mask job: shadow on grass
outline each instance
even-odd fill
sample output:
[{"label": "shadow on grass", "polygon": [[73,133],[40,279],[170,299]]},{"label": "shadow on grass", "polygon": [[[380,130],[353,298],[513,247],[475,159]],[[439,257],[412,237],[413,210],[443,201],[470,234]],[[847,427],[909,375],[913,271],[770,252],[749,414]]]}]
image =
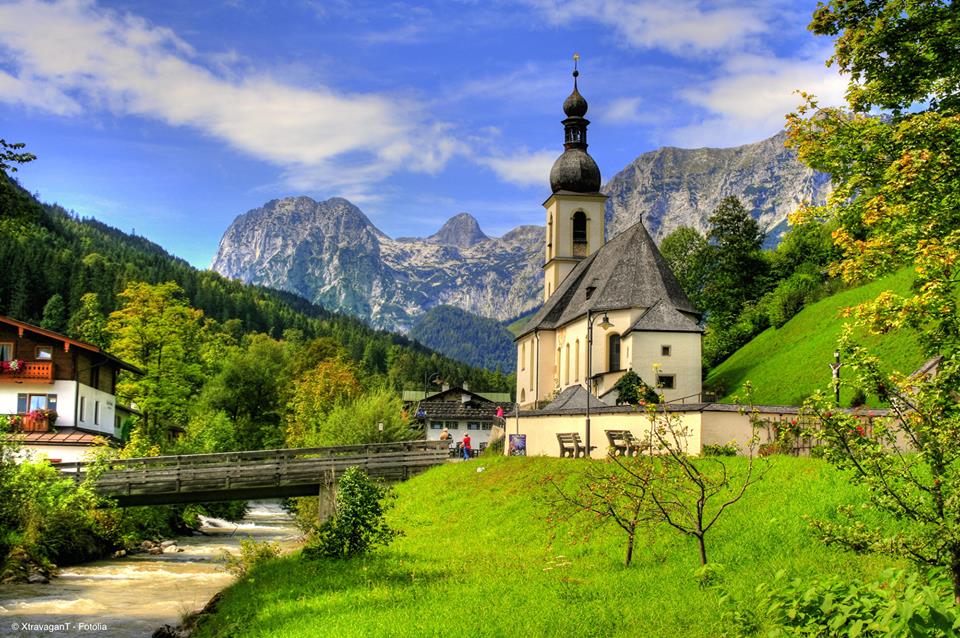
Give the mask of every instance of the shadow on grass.
[{"label": "shadow on grass", "polygon": [[298,554],[264,564],[230,587],[213,614],[201,618],[194,636],[232,636],[269,634],[277,630],[283,636],[288,629],[295,634],[306,618],[319,616],[329,618],[348,616],[361,608],[372,613],[384,609],[417,604],[416,595],[407,589],[429,588],[460,575],[453,562],[433,561],[426,563],[422,557],[403,553],[376,553],[369,556],[347,559],[327,559],[305,560]]}]

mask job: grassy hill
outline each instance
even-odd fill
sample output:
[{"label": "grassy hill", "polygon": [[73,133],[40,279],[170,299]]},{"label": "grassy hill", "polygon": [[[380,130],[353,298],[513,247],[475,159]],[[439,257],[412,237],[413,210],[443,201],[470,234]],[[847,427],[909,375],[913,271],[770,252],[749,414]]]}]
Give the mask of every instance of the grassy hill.
[{"label": "grassy hill", "polygon": [[[398,486],[396,506],[390,513],[391,523],[406,535],[366,558],[304,562],[296,554],[261,566],[225,592],[215,614],[203,620],[194,638],[219,636],[304,637],[327,636],[660,636],[711,637],[720,635],[720,605],[716,590],[700,588],[694,574],[699,564],[695,542],[663,527],[639,540],[632,567],[623,568],[623,534],[611,524],[592,533],[583,524],[549,524],[543,477],[569,482],[585,463],[561,459],[501,457],[438,467]],[[804,579],[835,574],[851,579],[875,578],[893,562],[885,558],[842,553],[813,540],[803,516],[829,517],[836,505],[863,499],[858,487],[820,460],[775,456],[766,476],[727,512],[707,537],[710,559],[725,565],[724,583],[738,599],[751,600],[757,585],[771,580],[779,569]]]},{"label": "grassy hill", "polygon": [[[722,401],[732,401],[734,395],[741,393],[745,381],[751,381],[754,389],[753,399],[756,403],[798,405],[816,390],[830,391],[831,373],[829,365],[845,320],[840,316],[843,309],[874,298],[885,289],[906,294],[912,281],[912,268],[905,268],[892,275],[860,287],[843,291],[806,307],[780,329],[767,329],[711,371],[705,382],[705,387],[718,389]],[[904,330],[880,337],[865,335],[861,341],[873,350],[891,371],[911,372],[923,363],[916,337],[912,331]],[[854,392],[844,387],[841,391],[841,402],[847,406]],[[868,404],[875,408],[880,405],[876,397],[868,397]]]}]

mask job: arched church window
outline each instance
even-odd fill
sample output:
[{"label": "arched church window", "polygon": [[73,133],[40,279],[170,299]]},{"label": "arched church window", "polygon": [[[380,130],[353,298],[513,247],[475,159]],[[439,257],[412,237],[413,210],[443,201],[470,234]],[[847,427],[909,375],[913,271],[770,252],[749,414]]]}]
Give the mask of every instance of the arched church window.
[{"label": "arched church window", "polygon": [[526,399],[525,398],[525,389],[521,389],[521,394],[520,399],[521,403],[525,403]]},{"label": "arched church window", "polygon": [[588,236],[587,229],[587,219],[586,214],[582,211],[577,211],[572,217],[573,227],[572,235],[573,243],[573,255],[576,257],[585,257],[587,254]]},{"label": "arched church window", "polygon": [[620,370],[620,349],[621,339],[619,334],[611,334],[608,338],[608,370],[612,372]]}]

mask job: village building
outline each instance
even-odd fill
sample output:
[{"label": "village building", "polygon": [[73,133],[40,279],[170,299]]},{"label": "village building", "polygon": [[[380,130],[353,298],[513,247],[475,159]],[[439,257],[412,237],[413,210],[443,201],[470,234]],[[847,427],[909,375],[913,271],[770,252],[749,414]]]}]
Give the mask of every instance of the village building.
[{"label": "village building", "polygon": [[506,416],[515,412],[515,404],[511,402],[509,393],[483,392],[473,392],[466,388],[443,386],[441,391],[431,394],[415,392],[404,392],[404,399],[417,422],[422,423],[424,427],[426,440],[435,441],[440,440],[445,430],[454,449],[462,442],[465,435],[469,435],[471,439],[471,447],[478,452],[484,450],[490,442],[493,429],[498,426],[503,427],[503,421],[497,417],[498,407]]},{"label": "village building", "polygon": [[62,334],[0,315],[0,413],[12,419],[19,431],[12,434],[27,453],[42,454],[55,461],[79,461],[90,447],[102,439],[119,439],[122,420],[133,413],[131,409],[120,404],[116,396],[117,376],[121,370],[142,374],[138,368],[113,356],[96,346],[73,339]]},{"label": "village building", "polygon": [[550,175],[551,194],[545,202],[546,222],[543,307],[531,318],[517,339],[517,400],[522,410],[540,408],[566,389],[579,385],[614,404],[613,384],[628,370],[634,370],[649,386],[661,390],[667,401],[701,401],[701,340],[700,313],[690,302],[641,221],[606,243],[604,225],[606,196],[600,193],[601,179],[599,168],[587,151],[587,103],[577,88],[578,71],[574,71],[574,90],[564,103],[564,150],[553,165]]}]

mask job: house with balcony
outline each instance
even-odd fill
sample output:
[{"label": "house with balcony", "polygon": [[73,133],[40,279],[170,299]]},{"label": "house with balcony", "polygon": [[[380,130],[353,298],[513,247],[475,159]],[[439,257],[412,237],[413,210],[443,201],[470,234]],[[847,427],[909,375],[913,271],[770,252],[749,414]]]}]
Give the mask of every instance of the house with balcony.
[{"label": "house with balcony", "polygon": [[118,440],[123,419],[132,413],[131,408],[120,405],[116,396],[117,377],[121,370],[142,374],[138,368],[117,358],[96,346],[73,339],[62,334],[0,315],[0,415],[10,416],[19,432],[15,434],[26,451],[44,454],[52,460],[78,460],[99,437]]},{"label": "house with balcony", "polygon": [[451,444],[455,446],[463,441],[465,434],[471,437],[471,445],[474,450],[481,451],[490,443],[492,428],[497,425],[503,426],[502,420],[497,418],[497,408],[501,409],[505,415],[512,415],[516,408],[507,392],[474,392],[464,387],[451,387],[444,385],[441,391],[429,394],[410,391],[404,392],[404,400],[408,408],[414,415],[417,421],[424,425],[426,440],[439,440],[444,429],[448,432]]}]

